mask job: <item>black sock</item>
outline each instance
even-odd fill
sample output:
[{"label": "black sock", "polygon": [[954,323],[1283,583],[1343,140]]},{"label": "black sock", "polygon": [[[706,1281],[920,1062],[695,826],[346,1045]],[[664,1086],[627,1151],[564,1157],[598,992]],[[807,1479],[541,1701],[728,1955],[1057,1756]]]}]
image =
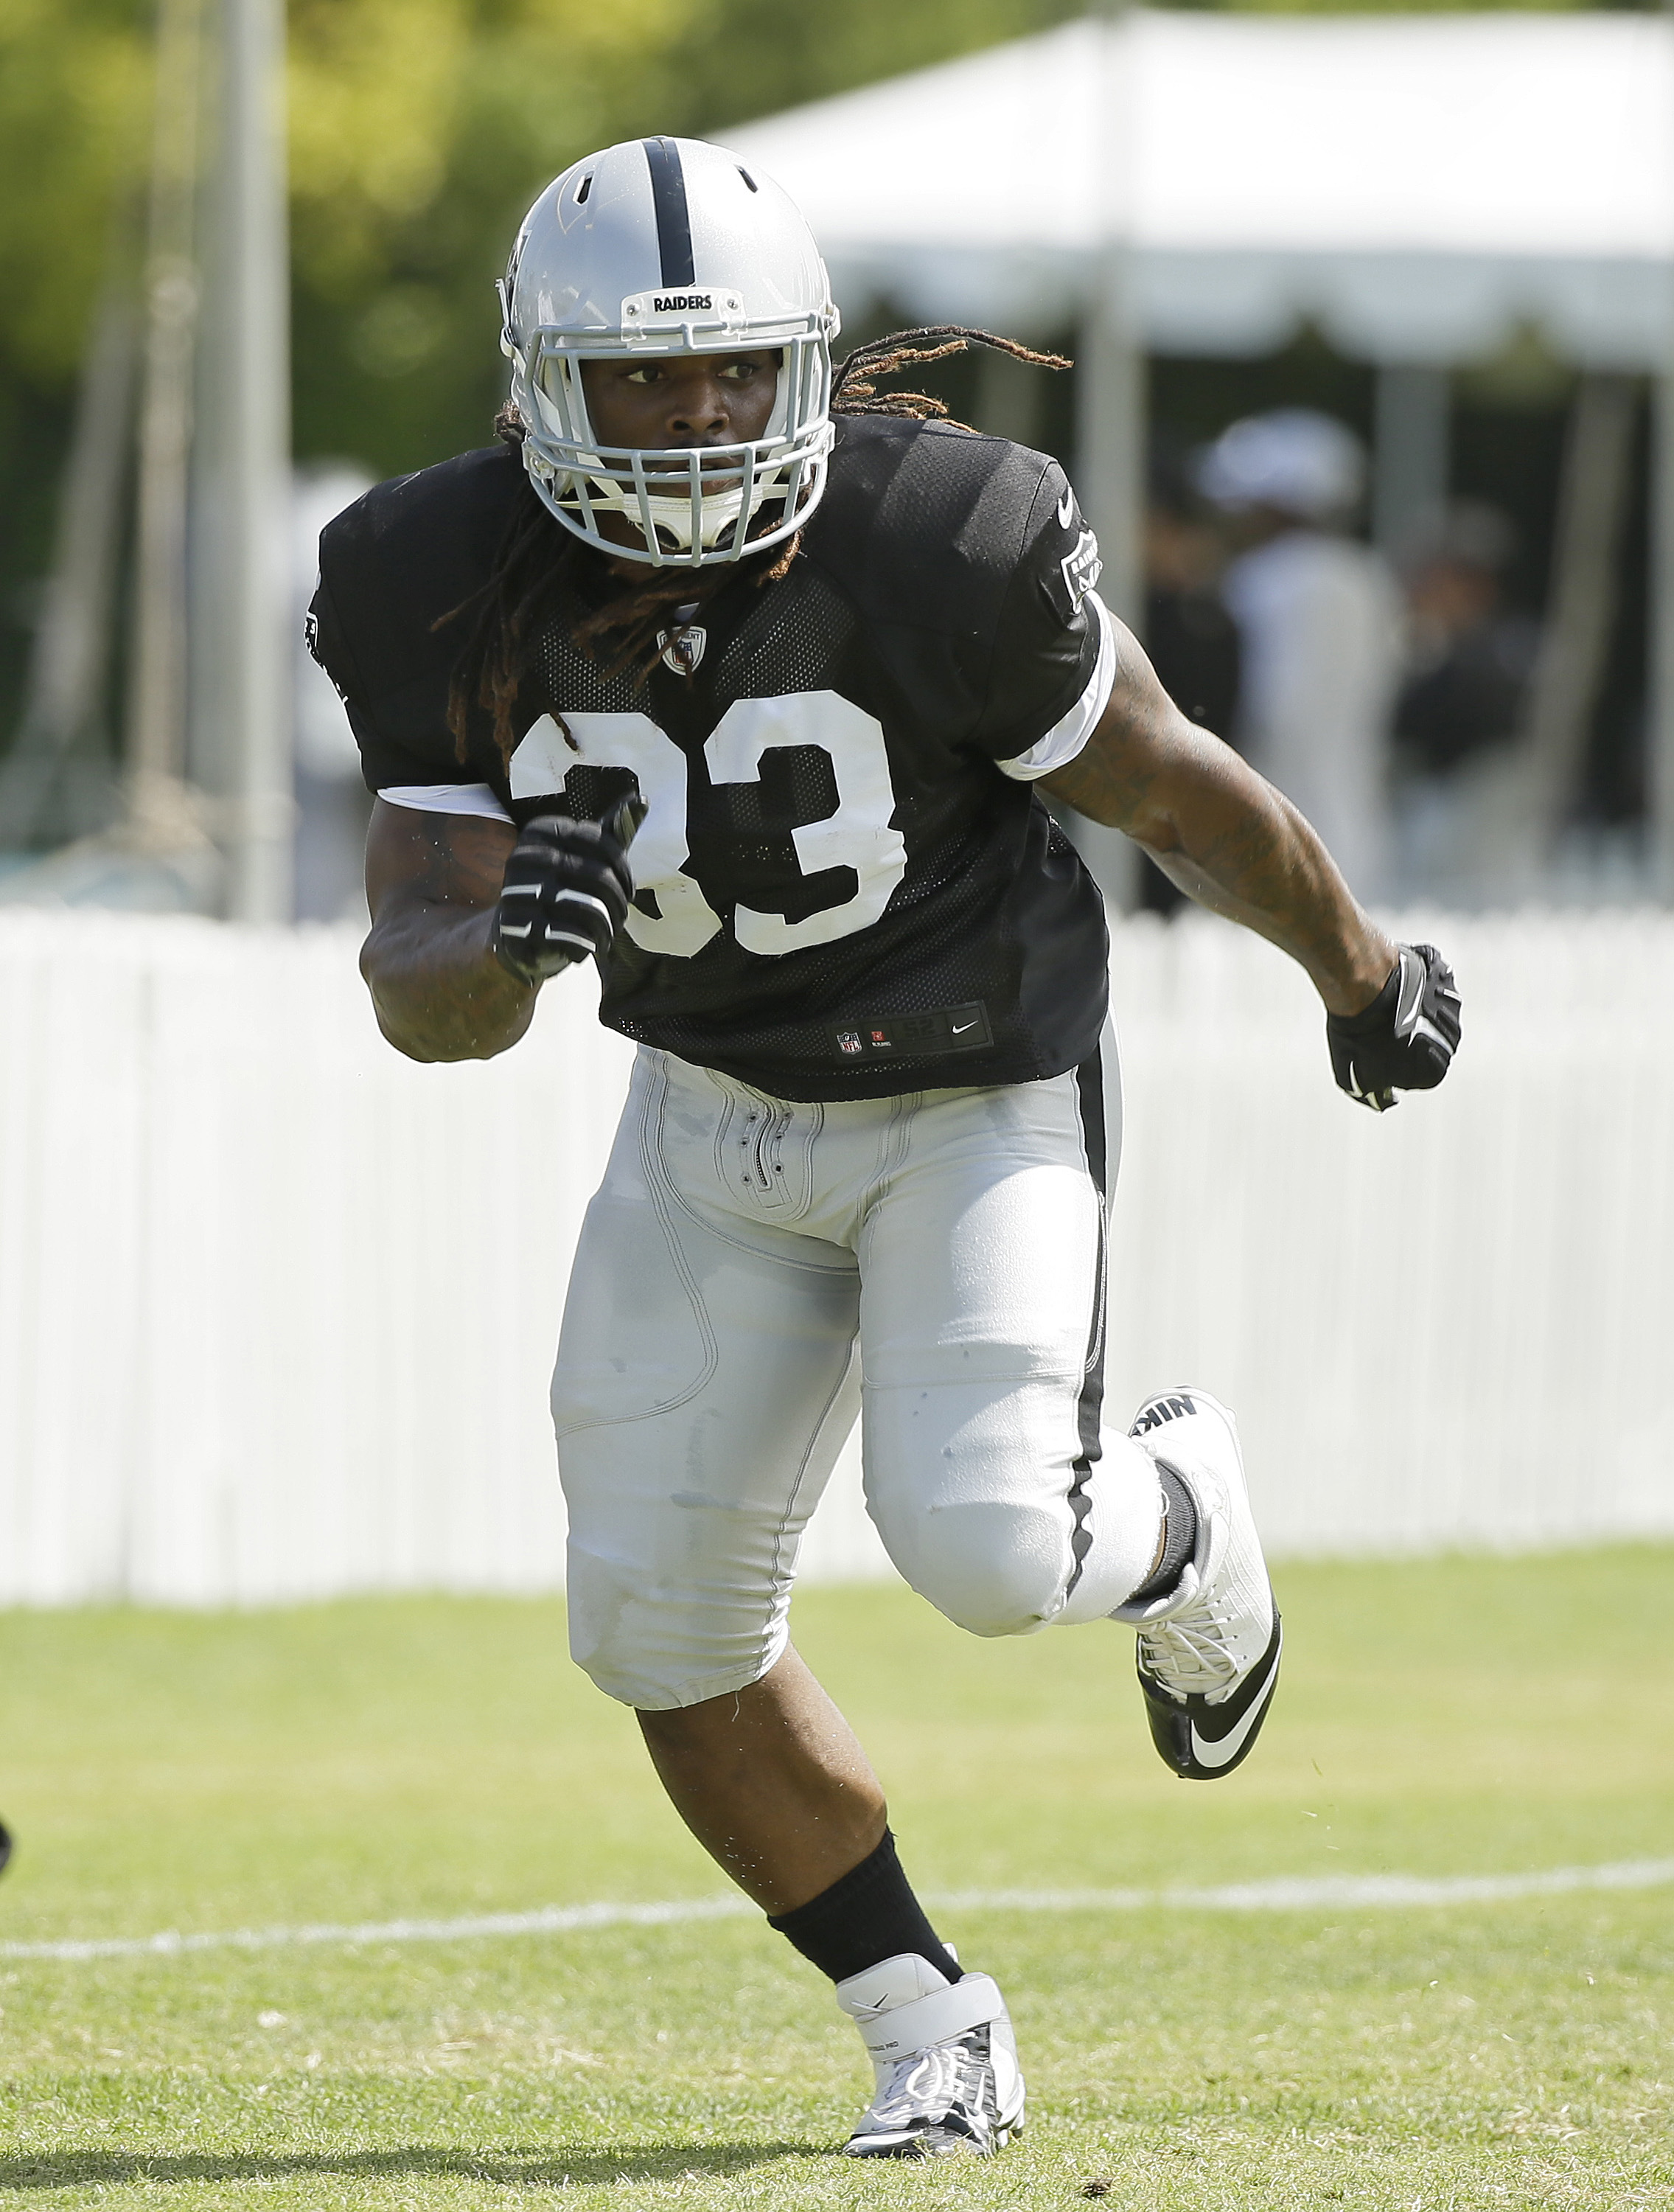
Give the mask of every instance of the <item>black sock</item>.
[{"label": "black sock", "polygon": [[1167,1595],[1178,1583],[1183,1569],[1194,1554],[1198,1535],[1198,1518],[1192,1496],[1182,1480],[1168,1466],[1159,1465],[1157,1471],[1164,1504],[1163,1545],[1161,1560],[1149,1577],[1131,1594],[1127,1604]]},{"label": "black sock", "polygon": [[906,1953],[918,1953],[953,1983],[961,1979],[961,1967],[936,1936],[899,1863],[894,1835],[888,1830],[874,1852],[815,1899],[787,1913],[768,1917],[768,1924],[785,1936],[802,1954],[834,1982],[840,1982],[883,1960]]}]

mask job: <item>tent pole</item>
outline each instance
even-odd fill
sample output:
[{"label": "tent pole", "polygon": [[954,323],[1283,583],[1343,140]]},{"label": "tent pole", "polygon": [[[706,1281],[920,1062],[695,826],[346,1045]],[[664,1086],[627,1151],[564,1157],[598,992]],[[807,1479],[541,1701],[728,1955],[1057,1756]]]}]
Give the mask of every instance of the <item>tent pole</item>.
[{"label": "tent pole", "polygon": [[1132,333],[1126,251],[1113,240],[1099,255],[1094,291],[1083,321],[1078,362],[1077,490],[1083,511],[1097,534],[1103,564],[1099,593],[1113,613],[1137,630],[1143,623],[1143,590],[1141,550],[1143,465],[1144,365]]},{"label": "tent pole", "polygon": [[109,771],[103,762],[105,690],[111,658],[111,618],[131,429],[136,323],[131,301],[113,285],[95,307],[85,345],[73,431],[60,495],[53,562],[31,658],[22,717],[11,750],[0,765],[0,848],[25,848],[39,832],[44,817],[71,838],[89,832],[95,807],[108,811]]},{"label": "tent pole", "polygon": [[130,829],[143,848],[167,852],[203,844],[184,786],[185,719],[187,484],[192,427],[192,355],[200,310],[195,228],[203,0],[158,0],[154,135],[143,292],[144,325],[137,433],[138,464],[130,653],[126,708]]},{"label": "tent pole", "polygon": [[[1101,219],[1083,313],[1077,375],[1077,490],[1083,511],[1098,538],[1103,565],[1099,593],[1114,614],[1136,629],[1143,623],[1142,515],[1144,472],[1143,359],[1136,331],[1130,241],[1133,48],[1125,0],[1093,0],[1089,14],[1101,38],[1099,133],[1092,160]],[[1137,850],[1118,831],[1077,821],[1077,842],[1113,911],[1129,911],[1137,901]]]},{"label": "tent pole", "polygon": [[1647,791],[1649,890],[1653,896],[1674,905],[1674,333],[1671,333],[1670,353],[1653,382],[1652,577],[1648,682]]},{"label": "tent pole", "polygon": [[[1664,328],[1659,368],[1649,381],[1651,459],[1646,739],[1647,880],[1650,896],[1674,906],[1674,261],[1664,262]],[[1665,37],[1674,43],[1674,0],[1662,0]]]},{"label": "tent pole", "polygon": [[290,699],[288,270],[282,123],[284,30],[279,0],[222,0],[223,93],[216,197],[224,221],[219,311],[226,381],[216,477],[224,499],[226,574],[221,580],[227,620],[214,683],[221,785],[232,797],[228,917],[257,924],[288,921],[292,905],[294,800]]},{"label": "tent pole", "polygon": [[1099,139],[1092,152],[1095,184],[1101,218],[1083,315],[1077,384],[1077,491],[1083,512],[1098,536],[1103,568],[1099,587],[1101,598],[1119,619],[1137,628],[1142,619],[1143,594],[1140,545],[1143,468],[1143,362],[1136,337],[1131,246],[1131,37],[1125,0],[1095,0],[1091,14],[1101,40]]},{"label": "tent pole", "polygon": [[1417,532],[1438,521],[1446,506],[1449,488],[1450,378],[1446,368],[1403,362],[1383,362],[1376,371],[1371,521],[1374,543],[1386,557],[1397,562],[1410,551]]},{"label": "tent pole", "polygon": [[986,434],[1034,448],[1040,445],[1042,372],[1004,353],[983,349],[977,356],[978,388],[975,410],[978,426]]},{"label": "tent pole", "polygon": [[1621,543],[1628,505],[1639,398],[1634,380],[1620,373],[1584,372],[1577,385],[1562,467],[1548,605],[1529,693],[1519,767],[1519,811],[1507,820],[1522,849],[1508,857],[1538,878],[1549,866],[1567,817],[1579,793],[1619,597]]}]

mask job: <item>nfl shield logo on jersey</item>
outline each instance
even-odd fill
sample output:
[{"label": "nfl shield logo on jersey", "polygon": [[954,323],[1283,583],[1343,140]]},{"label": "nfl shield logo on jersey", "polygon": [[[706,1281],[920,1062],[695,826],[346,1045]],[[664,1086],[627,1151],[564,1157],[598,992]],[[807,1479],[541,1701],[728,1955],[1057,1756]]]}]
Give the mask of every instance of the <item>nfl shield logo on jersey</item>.
[{"label": "nfl shield logo on jersey", "polygon": [[839,1032],[837,1041],[840,1051],[846,1055],[857,1055],[862,1051],[862,1041],[858,1031],[850,1030]]},{"label": "nfl shield logo on jersey", "polygon": [[690,624],[674,633],[659,630],[658,639],[663,661],[674,673],[688,678],[694,675],[703,658],[707,645],[707,632],[701,625]]}]

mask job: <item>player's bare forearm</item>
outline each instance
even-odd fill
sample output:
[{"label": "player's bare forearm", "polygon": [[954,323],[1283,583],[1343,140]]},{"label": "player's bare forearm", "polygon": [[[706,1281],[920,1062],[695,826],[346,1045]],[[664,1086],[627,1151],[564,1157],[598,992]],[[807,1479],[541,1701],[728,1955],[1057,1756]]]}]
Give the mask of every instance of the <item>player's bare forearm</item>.
[{"label": "player's bare forearm", "polygon": [[1142,846],[1177,884],[1198,902],[1259,933],[1294,957],[1308,973],[1329,1012],[1352,1015],[1372,1003],[1396,964],[1397,947],[1363,913],[1315,832],[1293,805],[1219,739],[1192,724],[1169,700],[1135,640],[1121,631],[1121,665],[1109,705],[1085,748],[1066,768],[1043,780],[1046,789],[1096,822],[1121,830]]},{"label": "player's bare forearm", "polygon": [[522,1036],[532,1018],[536,994],[500,967],[490,944],[495,905],[516,832],[507,824],[483,817],[422,812],[377,801],[367,853],[367,890],[373,925],[360,960],[383,1034],[403,1053],[421,1062],[488,1058],[506,1049]]}]

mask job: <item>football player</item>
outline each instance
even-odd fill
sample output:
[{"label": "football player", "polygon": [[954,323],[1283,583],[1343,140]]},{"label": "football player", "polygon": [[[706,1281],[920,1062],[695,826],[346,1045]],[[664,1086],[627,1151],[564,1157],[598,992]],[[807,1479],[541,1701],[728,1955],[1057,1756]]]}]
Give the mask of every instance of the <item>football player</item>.
[{"label": "football player", "polygon": [[755,166],[710,144],[658,137],[616,145],[567,169],[531,209],[500,294],[512,392],[498,443],[373,489],[325,530],[312,635],[348,704],[373,792],[364,970],[385,1035],[417,1060],[491,1055],[517,1043],[545,981],[584,958],[603,975],[602,1018],[641,1047],[619,1136],[575,1256],[552,1395],[567,1517],[572,1650],[601,1689],[634,1709],[658,1775],[688,1826],[792,1943],[830,1978],[876,2063],[876,2092],[846,2147],[857,2156],[997,2149],[1022,2123],[1024,2092],[1002,1994],[937,1939],[899,1863],[878,1779],[786,1634],[799,1540],[859,1403],[869,1510],[901,1575],[951,1620],[986,1638],[1113,1620],[1137,1628],[1139,1683],[1157,1751],[1179,1776],[1214,1779],[1247,1756],[1271,1701],[1282,1640],[1229,1412],[1196,1387],[1153,1396],[1125,1431],[1104,1414],[1107,933],[1098,893],[1040,792],[1135,837],[1195,899],[1258,930],[1302,963],[1322,997],[1337,1081],[1374,1108],[1442,1079],[1459,1031],[1451,975],[1434,951],[1395,945],[1363,913],[1305,820],[1223,745],[1183,719],[1096,592],[1099,554],[1061,469],[1040,453],[937,420],[933,402],[876,389],[881,374],[979,334],[920,332],[831,362],[837,319],[818,250],[794,204]]}]

